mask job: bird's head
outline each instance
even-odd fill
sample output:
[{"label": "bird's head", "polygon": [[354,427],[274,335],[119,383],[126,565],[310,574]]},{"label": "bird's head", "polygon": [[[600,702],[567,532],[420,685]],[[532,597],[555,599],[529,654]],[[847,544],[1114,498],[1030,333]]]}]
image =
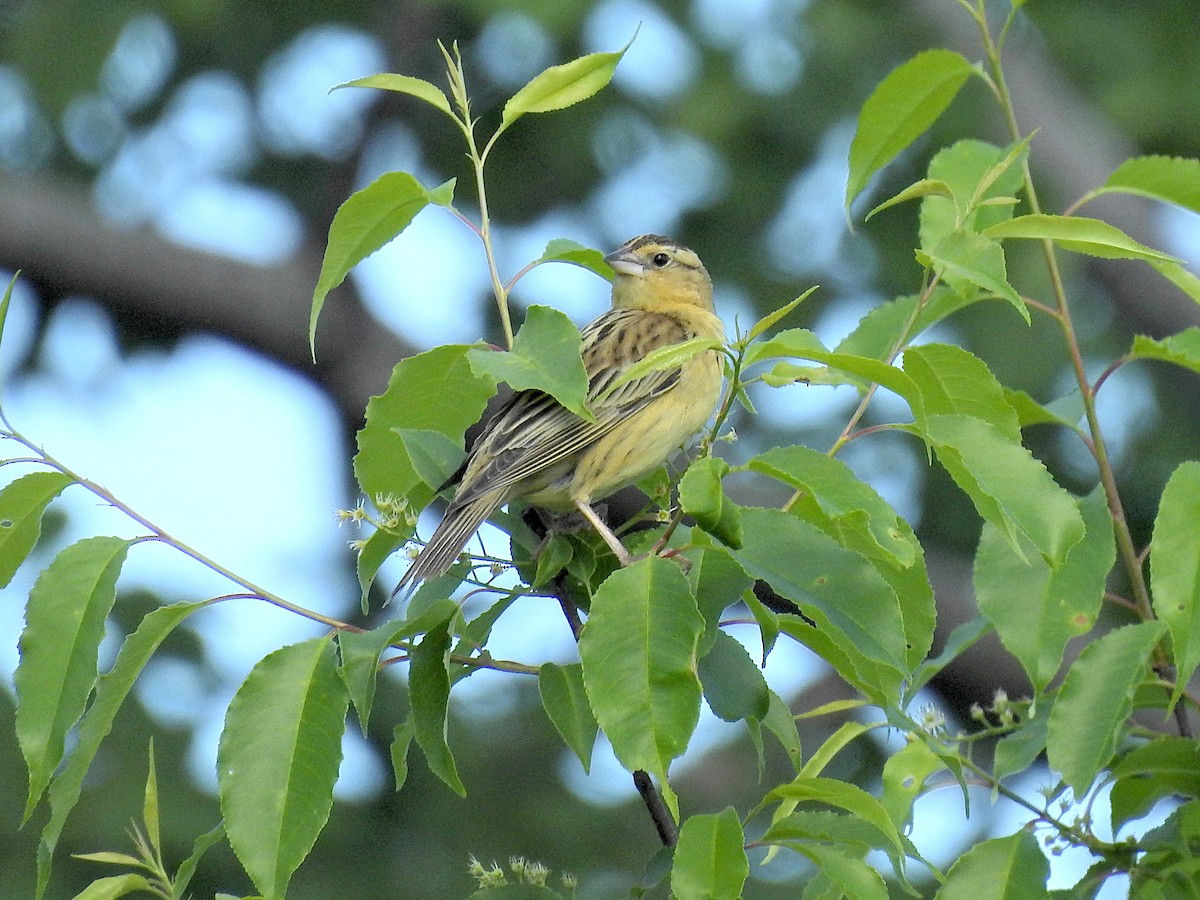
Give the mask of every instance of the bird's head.
[{"label": "bird's head", "polygon": [[616,273],[613,282],[613,305],[619,307],[653,309],[676,304],[691,305],[709,311],[713,310],[713,296],[710,276],[696,253],[672,239],[657,234],[645,234],[632,239],[604,258]]}]

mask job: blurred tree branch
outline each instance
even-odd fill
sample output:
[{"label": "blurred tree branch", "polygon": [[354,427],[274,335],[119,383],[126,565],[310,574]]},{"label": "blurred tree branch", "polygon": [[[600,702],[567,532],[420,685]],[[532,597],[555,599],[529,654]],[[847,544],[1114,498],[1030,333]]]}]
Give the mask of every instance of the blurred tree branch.
[{"label": "blurred tree branch", "polygon": [[255,348],[327,387],[350,425],[358,426],[368,397],[381,391],[394,364],[415,351],[369,315],[349,284],[341,286],[325,309],[318,333],[316,366],[309,357],[307,330],[312,292],[320,265],[321,249],[306,246],[294,262],[276,266],[255,265],[180,246],[145,229],[127,230],[104,220],[95,210],[85,190],[60,182],[0,176],[0,265],[18,269],[51,301],[70,293],[94,298],[117,316],[188,330],[211,331]]}]

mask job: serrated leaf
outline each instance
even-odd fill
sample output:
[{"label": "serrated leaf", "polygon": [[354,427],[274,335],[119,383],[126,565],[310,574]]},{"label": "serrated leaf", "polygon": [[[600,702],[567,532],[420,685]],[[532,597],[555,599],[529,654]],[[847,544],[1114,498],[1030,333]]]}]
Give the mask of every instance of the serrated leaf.
[{"label": "serrated leaf", "polygon": [[413,739],[415,730],[411,719],[406,719],[395,726],[393,730],[393,738],[390,748],[390,757],[393,768],[395,789],[398,793],[403,787],[407,779],[408,769],[407,759],[409,748]]},{"label": "serrated leaf", "polygon": [[1132,710],[1135,690],[1147,673],[1149,656],[1166,631],[1161,622],[1145,622],[1116,629],[1083,649],[1068,671],[1050,715],[1047,750],[1050,767],[1060,773],[1077,798],[1085,796],[1102,768],[1108,765]]},{"label": "serrated leaf", "polygon": [[1066,250],[1102,258],[1119,258],[1179,262],[1175,257],[1139,243],[1114,226],[1101,220],[1079,217],[1042,214],[1029,214],[998,223],[987,228],[983,233],[988,237],[999,240],[1014,238],[1053,241]]},{"label": "serrated leaf", "polygon": [[99,651],[106,619],[116,599],[116,581],[132,541],[113,537],[91,537],[63,549],[38,578],[30,592],[25,613],[26,624],[19,641],[20,660],[14,678],[18,700],[15,727],[28,772],[29,788],[23,822],[28,820],[63,757],[65,735],[79,719],[96,683]]},{"label": "serrated leaf", "polygon": [[358,551],[356,561],[356,569],[360,590],[360,607],[365,616],[368,612],[368,600],[370,591],[380,568],[389,556],[398,548],[407,542],[407,536],[383,530],[375,530],[367,539]]},{"label": "serrated leaf", "polygon": [[843,461],[800,445],[791,445],[770,450],[751,458],[743,468],[785,483],[796,489],[799,495],[789,511],[820,527],[844,545],[861,553],[901,567],[912,566],[919,549],[906,537],[897,513],[873,488],[857,478]]},{"label": "serrated leaf", "polygon": [[583,678],[582,666],[578,664],[562,665],[547,662],[539,668],[539,691],[543,707],[555,728],[568,746],[580,760],[585,772],[589,772],[592,752],[598,728],[597,722],[588,703]]},{"label": "serrated leaf", "polygon": [[811,860],[817,868],[817,874],[812,883],[828,889],[828,894],[812,894],[806,889],[803,900],[840,900],[847,897],[856,900],[886,900],[889,896],[887,887],[881,875],[858,855],[848,852],[840,847],[811,843],[798,844],[795,849]]},{"label": "serrated leaf", "polygon": [[730,470],[728,464],[715,457],[706,457],[691,463],[679,484],[679,501],[683,510],[694,518],[699,527],[735,549],[741,545],[742,535],[740,508],[726,496],[720,479]]},{"label": "serrated leaf", "polygon": [[725,721],[733,722],[748,718],[761,719],[767,715],[770,703],[769,689],[761,671],[739,641],[723,631],[718,631],[714,643],[707,653],[698,660],[698,671],[705,699],[715,715]]},{"label": "serrated leaf", "polygon": [[870,358],[882,361],[888,359],[899,348],[938,322],[981,298],[965,298],[944,286],[938,286],[923,304],[921,295],[906,295],[877,306],[861,319],[855,329],[834,348],[837,353]]},{"label": "serrated leaf", "polygon": [[1001,737],[996,743],[993,766],[994,777],[999,780],[1012,774],[1025,772],[1045,750],[1048,738],[1048,722],[1054,699],[1052,695],[1038,699],[1036,707],[1031,709],[1031,717],[1022,721],[1017,729]]},{"label": "serrated leaf", "polygon": [[935,900],[1040,900],[1049,897],[1046,886],[1049,870],[1049,862],[1041,850],[1033,833],[1023,829],[1010,836],[988,840],[976,845],[959,858],[948,872],[946,880],[935,895]]},{"label": "serrated leaf", "polygon": [[929,163],[928,177],[946,185],[947,195],[931,194],[921,203],[919,232],[921,248],[930,251],[953,233],[961,231],[977,232],[983,228],[1012,216],[1012,205],[1006,202],[997,206],[990,201],[1008,200],[1022,188],[1023,170],[1017,163],[1024,160],[1028,151],[1028,138],[1007,148],[1000,148],[986,142],[972,139],[958,141],[935,154]]},{"label": "serrated leaf", "polygon": [[1175,469],[1163,490],[1155,523],[1150,558],[1150,566],[1153,606],[1158,619],[1166,623],[1170,632],[1177,678],[1171,702],[1177,702],[1200,663],[1200,462],[1186,461]]},{"label": "serrated leaf", "polygon": [[1200,327],[1191,327],[1163,339],[1155,339],[1141,335],[1135,335],[1129,357],[1133,359],[1151,359],[1165,361],[1193,371],[1200,372]]},{"label": "serrated leaf", "polygon": [[206,852],[218,843],[225,839],[224,823],[218,825],[194,839],[192,852],[179,867],[172,882],[173,887],[177,894],[187,896],[186,892],[191,880],[200,861]]},{"label": "serrated leaf", "polygon": [[1007,401],[1003,388],[984,362],[963,348],[945,344],[925,344],[906,348],[904,355],[904,369],[920,388],[927,414],[964,414],[989,422],[1005,437],[1017,443],[1021,439],[1020,425],[1016,414]]},{"label": "serrated leaf", "polygon": [[1178,263],[1159,260],[1148,260],[1149,265],[1191,298],[1194,302],[1200,303],[1200,278],[1182,265]]},{"label": "serrated leaf", "polygon": [[338,675],[333,641],[324,636],[273,651],[257,663],[236,693],[228,709],[218,748],[217,770],[220,804],[229,842],[245,870],[265,899],[283,898],[293,872],[307,856],[329,816],[340,762],[348,696]]},{"label": "serrated leaf", "polygon": [[1000,244],[982,235],[971,232],[959,231],[948,235],[928,251],[917,251],[917,257],[920,262],[940,275],[943,281],[965,298],[972,298],[980,288],[1003,297],[1020,313],[1027,324],[1032,320],[1023,299],[1008,282],[1004,253]]},{"label": "serrated leaf", "polygon": [[960,623],[954,628],[946,639],[937,657],[925,660],[915,669],[906,692],[906,699],[911,699],[919,688],[928,683],[932,678],[980,639],[992,630],[990,623],[982,616],[981,615]]},{"label": "serrated leaf", "polygon": [[342,629],[336,634],[340,655],[338,674],[346,685],[347,693],[357,712],[363,735],[367,737],[367,728],[373,703],[380,655],[388,646],[437,626],[454,616],[459,608],[452,599],[440,598],[415,614],[411,604],[409,609],[410,617],[401,622],[388,621],[369,631],[360,633]]},{"label": "serrated leaf", "polygon": [[135,873],[127,873],[122,875],[110,876],[94,880],[81,892],[75,895],[74,900],[113,900],[138,892],[148,892],[152,890],[150,882],[142,875]]},{"label": "serrated leaf", "polygon": [[38,883],[37,896],[43,896],[49,879],[52,857],[66,820],[79,798],[84,779],[121,706],[146,663],[164,640],[185,618],[208,604],[208,602],[175,604],[153,610],[145,616],[134,633],[124,640],[111,669],[98,679],[92,701],[79,723],[77,743],[49,788],[50,816],[42,831],[37,852]]},{"label": "serrated leaf", "polygon": [[902,869],[905,845],[896,826],[881,803],[861,788],[848,782],[822,777],[801,776],[788,783],[774,789],[768,794],[768,798],[800,803],[815,802],[835,807],[871,824],[884,839],[878,846],[887,852],[899,864],[898,868]]},{"label": "serrated leaf", "polygon": [[396,428],[439,431],[458,442],[469,427],[479,419],[495,389],[495,380],[474,373],[467,359],[469,347],[461,345],[445,345],[401,361],[394,369],[385,392],[369,400],[366,411],[366,423],[357,436],[358,452],[354,459],[354,472],[363,492],[369,499],[383,494],[406,499],[414,509],[422,508],[433,498],[433,490],[421,477]]},{"label": "serrated leaf", "polygon": [[1200,160],[1188,158],[1151,155],[1131,158],[1123,162],[1094,194],[1097,195],[1116,192],[1134,194],[1174,204],[1200,214]]},{"label": "serrated leaf", "polygon": [[880,802],[897,830],[902,833],[911,823],[913,806],[918,797],[922,795],[926,783],[932,775],[945,769],[945,763],[921,741],[913,741],[888,758],[884,765],[882,775],[882,795]]},{"label": "serrated leaf", "polygon": [[928,417],[927,437],[947,471],[970,498],[982,517],[1000,529],[1018,553],[1022,552],[1017,535],[1024,534],[1055,569],[1060,565],[1068,550],[1084,536],[1084,523],[1076,504],[1067,491],[1056,483],[1042,464],[1022,445],[1007,439],[989,423],[972,417],[959,415],[933,415]]},{"label": "serrated leaf", "polygon": [[863,221],[868,221],[879,212],[908,201],[930,196],[940,196],[952,201],[953,196],[948,185],[944,182],[936,179],[926,178],[913,183],[875,207],[866,214]]},{"label": "serrated leaf", "polygon": [[57,470],[30,473],[17,478],[0,490],[0,588],[7,586],[17,570],[35,546],[40,535],[42,518],[47,505],[74,481]]},{"label": "serrated leaf", "polygon": [[892,160],[935,122],[950,104],[969,76],[980,71],[960,55],[951,51],[938,49],[922,52],[893,70],[876,88],[864,104],[859,116],[849,155],[850,171],[845,198],[847,208],[865,186],[872,175]]},{"label": "serrated leaf", "polygon": [[595,402],[600,403],[625,384],[644,377],[654,372],[674,369],[691,359],[705,352],[721,349],[724,345],[719,339],[708,337],[698,337],[664,346],[651,351],[627,368],[598,395]]},{"label": "serrated leaf", "polygon": [[572,240],[557,238],[549,241],[536,263],[561,262],[578,266],[593,272],[606,280],[611,281],[613,276],[612,268],[604,260],[604,254],[598,250],[586,247]]},{"label": "serrated leaf", "polygon": [[440,431],[429,429],[419,429],[396,427],[394,431],[399,435],[407,455],[418,476],[426,485],[435,490],[439,489],[457,470],[465,455],[461,443]]},{"label": "serrated leaf", "polygon": [[674,561],[652,556],[612,573],[592,597],[591,611],[578,645],[589,703],[622,765],[629,770],[644,770],[664,780],[670,762],[684,752],[699,718],[701,687],[696,672],[697,642],[705,627],[685,576]]},{"label": "serrated leaf", "polygon": [[11,277],[0,299],[0,345],[2,345],[2,340],[9,310],[13,291],[16,283],[21,274],[18,269]]},{"label": "serrated leaf", "polygon": [[1112,825],[1114,833],[1131,820],[1144,816],[1158,800],[1175,795],[1200,798],[1200,745],[1193,739],[1168,736],[1162,736],[1129,752],[1112,769],[1112,775],[1116,780],[1111,793]]},{"label": "serrated leaf", "polygon": [[551,394],[562,405],[581,417],[590,420],[595,419],[585,403],[588,390],[588,380],[580,353],[581,341],[578,329],[564,313],[550,307],[534,305],[530,307],[510,351],[496,351],[474,348],[468,350],[467,357],[475,374],[507,383],[516,391],[531,389]]},{"label": "serrated leaf", "polygon": [[447,666],[451,640],[449,632],[450,619],[429,631],[412,651],[409,672],[409,689],[415,738],[425,755],[431,771],[461,797],[467,795],[457,771],[457,767],[447,741],[447,709],[450,690],[450,682]]},{"label": "serrated leaf", "polygon": [[750,330],[745,339],[747,343],[755,340],[789,314],[819,287],[815,285],[790,302],[760,318]]},{"label": "serrated leaf", "polygon": [[1058,672],[1068,640],[1091,631],[1101,608],[1107,576],[1116,558],[1112,521],[1103,490],[1098,487],[1078,504],[1085,526],[1084,538],[1068,550],[1061,566],[1053,570],[1026,536],[1017,535],[1024,552],[1015,552],[1005,536],[994,525],[986,524],[976,554],[973,579],[979,610],[994,625],[1004,647],[1020,661],[1036,691],[1043,691]]},{"label": "serrated leaf", "polygon": [[749,872],[749,864],[744,847],[744,837],[740,821],[735,810],[728,806],[719,813],[690,816],[683,824],[680,830],[671,870],[671,894],[679,900],[737,900],[743,896],[742,891]]},{"label": "serrated leaf", "polygon": [[880,702],[893,702],[907,668],[906,644],[900,603],[893,589],[863,556],[845,548],[811,524],[775,509],[743,508],[744,546],[731,554],[751,576],[763,579],[783,596],[797,603],[816,624],[814,628],[795,616],[780,615],[780,627],[830,661],[843,676]]},{"label": "serrated leaf", "polygon": [[[705,622],[705,630],[699,641],[698,652],[700,656],[707,654],[717,637],[722,613],[731,605],[746,597],[754,582],[727,551],[713,545],[688,554],[691,566],[687,574],[698,608]],[[770,637],[764,639],[764,644],[769,646]]]},{"label": "serrated leaf", "polygon": [[617,65],[632,42],[619,51],[589,54],[566,63],[546,69],[533,78],[506,102],[502,115],[501,131],[505,129],[524,114],[548,112],[565,108],[589,98],[600,91],[611,81]]},{"label": "serrated leaf", "polygon": [[389,172],[350,196],[338,209],[330,226],[327,243],[311,306],[309,329],[310,349],[315,360],[315,338],[317,321],[328,293],[341,284],[352,268],[403,232],[415,217],[436,196],[445,199],[446,184],[430,192],[407,172]]},{"label": "serrated leaf", "polygon": [[452,115],[450,104],[444,92],[431,83],[415,77],[392,73],[383,73],[357,79],[337,85],[334,89],[353,87],[375,88],[408,95],[422,100],[448,115]]},{"label": "serrated leaf", "polygon": [[[1064,413],[1063,405],[1057,401],[1044,405],[1036,401],[1024,391],[1004,388],[1004,397],[1015,413],[1021,429],[1038,424],[1054,424],[1078,431],[1080,419],[1084,411],[1082,403],[1078,402],[1078,415]],[[1074,401],[1079,401],[1079,395],[1077,391],[1068,398]]]}]

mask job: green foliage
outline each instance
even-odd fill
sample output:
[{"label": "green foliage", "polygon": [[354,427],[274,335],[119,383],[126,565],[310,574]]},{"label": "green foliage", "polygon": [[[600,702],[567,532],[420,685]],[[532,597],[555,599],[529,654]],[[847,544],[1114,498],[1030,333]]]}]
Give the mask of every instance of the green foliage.
[{"label": "green foliage", "polygon": [[[430,773],[461,798],[476,787],[454,754],[453,685],[480,668],[536,679],[543,709],[565,747],[588,769],[601,730],[637,785],[670,854],[652,854],[643,887],[685,897],[742,897],[752,874],[747,842],[812,863],[803,897],[887,898],[891,889],[958,899],[1047,897],[1048,862],[1039,845],[1086,848],[1097,861],[1072,894],[1083,897],[1112,873],[1128,874],[1139,896],[1171,896],[1194,875],[1200,847],[1200,751],[1187,723],[1199,704],[1187,683],[1200,666],[1200,463],[1178,460],[1161,494],[1151,546],[1138,547],[1096,410],[1098,390],[1118,367],[1146,359],[1200,372],[1200,329],[1135,342],[1093,383],[1072,323],[1085,303],[1060,276],[1058,250],[1144,263],[1199,300],[1200,282],[1173,257],[1137,242],[1109,223],[1074,213],[1101,194],[1130,194],[1200,212],[1200,161],[1154,157],[1131,159],[1063,214],[1042,211],[1028,163],[1037,146],[1013,124],[1004,146],[963,138],[934,153],[925,172],[872,210],[868,219],[907,203],[920,204],[913,253],[921,275],[906,294],[878,305],[831,351],[807,328],[778,329],[810,292],[777,307],[724,349],[728,385],[695,460],[677,476],[655,475],[645,529],[622,533],[636,560],[621,567],[590,532],[535,535],[514,509],[493,517],[511,536],[512,559],[468,555],[446,575],[423,584],[392,621],[356,626],[289,603],[183,545],[24,437],[0,414],[3,433],[35,467],[0,490],[0,581],[7,584],[36,547],[45,510],[72,483],[130,515],[140,538],[85,537],[45,563],[26,603],[15,730],[28,775],[26,821],[49,799],[37,857],[39,898],[47,892],[54,852],[87,774],[141,670],[182,622],[214,601],[152,609],[126,637],[110,670],[100,673],[99,656],[125,557],[142,542],[165,543],[233,582],[239,592],[319,624],[330,633],[272,652],[256,665],[229,705],[217,760],[222,824],[201,836],[173,876],[164,862],[153,755],[133,853],[105,851],[86,858],[134,870],[96,880],[83,896],[114,897],[141,890],[181,897],[207,849],[225,838],[262,897],[281,898],[329,820],[349,705],[370,735],[380,667],[406,664],[408,708],[386,723],[397,790],[408,782],[414,742]],[[561,312],[534,305],[514,334],[508,294],[529,270],[556,261],[609,277],[601,252],[561,238],[509,278],[496,266],[485,167],[496,142],[523,116],[568,109],[606,86],[625,51],[591,54],[541,72],[509,98],[481,149],[460,53],[443,48],[449,92],[410,75],[378,74],[343,85],[396,92],[431,106],[461,132],[473,176],[479,218],[456,206],[454,180],[428,188],[407,172],[390,172],[347,199],[334,217],[310,315],[310,342],[327,296],[359,261],[402,234],[421,209],[457,218],[482,239],[504,347],[444,345],[398,363],[383,394],[369,401],[353,467],[365,501],[341,518],[375,528],[357,547],[364,617],[373,611],[372,582],[383,560],[416,537],[417,516],[461,462],[466,434],[501,383],[546,392],[580,416],[590,416],[577,330]],[[937,613],[922,544],[910,524],[838,456],[847,445],[883,432],[910,442],[959,488],[982,522],[972,573],[978,610],[933,650]],[[981,28],[982,64],[947,50],[927,50],[894,69],[864,103],[850,152],[847,208],[877,173],[936,124],[972,75],[989,88],[1006,121],[1014,122],[1000,55],[1012,18],[993,31],[981,3],[960,3]],[[1077,375],[1073,396],[1042,399],[1008,385],[984,358],[949,343],[916,343],[925,331],[978,303],[995,300],[1019,342],[1035,316],[1052,320],[1060,361]],[[749,387],[847,386],[857,404],[827,449],[791,444],[716,457],[736,401],[750,411]],[[682,818],[670,768],[689,748],[704,702],[720,720],[745,723],[763,784],[758,802]],[[1030,827],[977,843],[942,873],[927,863],[910,835],[916,800],[943,785],[973,780],[1024,811]],[[911,709],[914,693],[991,631],[1028,677],[1033,695],[975,708],[970,732],[951,730],[937,708]],[[799,715],[799,719],[858,711],[805,756],[790,702],[770,689],[762,672],[774,647],[790,640],[810,648],[855,693]],[[491,656],[491,631],[520,597],[556,598],[578,640],[579,662],[533,664]],[[572,897],[573,879],[551,887],[545,867],[516,858],[507,870],[471,863],[480,898]],[[1034,424],[1079,437],[1096,465],[1090,491],[1055,475],[1024,440]],[[883,761],[871,792],[841,774],[842,753],[881,728],[901,732],[907,741]],[[1162,800],[1176,804],[1164,824],[1126,842],[1097,835],[1089,804],[1111,783],[1113,829],[1141,823]],[[699,339],[648,354],[625,378],[676,367],[714,343]],[[1014,792],[1004,779],[1030,770],[1044,752],[1054,776],[1042,799]],[[1012,245],[1037,242],[1050,278],[1008,265]],[[905,400],[907,414],[884,421],[874,400],[881,386]],[[727,631],[729,619],[758,627],[761,659]],[[768,768],[767,734],[782,751],[787,774]],[[744,501],[775,490],[791,496],[764,507]],[[1157,709],[1160,722],[1134,721],[1137,707]],[[487,605],[461,606],[461,584]],[[890,862],[886,876],[867,859],[876,850]],[[516,586],[497,587],[504,570],[516,571]]]}]

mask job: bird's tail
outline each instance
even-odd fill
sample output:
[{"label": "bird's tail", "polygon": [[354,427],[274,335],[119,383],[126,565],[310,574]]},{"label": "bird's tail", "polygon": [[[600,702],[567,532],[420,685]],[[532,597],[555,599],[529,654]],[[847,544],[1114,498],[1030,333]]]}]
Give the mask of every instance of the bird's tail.
[{"label": "bird's tail", "polygon": [[465,502],[452,501],[431,538],[401,579],[393,595],[402,593],[422,582],[443,575],[456,560],[470,538],[485,520],[500,504],[504,498],[503,491],[491,491],[480,494]]}]

